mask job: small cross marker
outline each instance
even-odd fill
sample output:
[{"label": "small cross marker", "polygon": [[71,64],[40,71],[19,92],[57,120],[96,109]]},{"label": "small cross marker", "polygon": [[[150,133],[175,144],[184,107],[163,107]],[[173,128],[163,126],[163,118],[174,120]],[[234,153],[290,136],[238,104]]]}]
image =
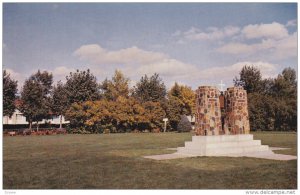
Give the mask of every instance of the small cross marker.
[{"label": "small cross marker", "polygon": [[220,91],[224,91],[223,87],[225,86],[225,85],[221,79],[221,83],[217,85],[221,86],[220,87]]}]

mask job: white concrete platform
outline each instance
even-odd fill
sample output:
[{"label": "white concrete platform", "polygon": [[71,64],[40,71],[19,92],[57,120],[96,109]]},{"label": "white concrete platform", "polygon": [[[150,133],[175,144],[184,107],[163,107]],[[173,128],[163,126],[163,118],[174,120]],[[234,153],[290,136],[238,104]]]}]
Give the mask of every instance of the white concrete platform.
[{"label": "white concrete platform", "polygon": [[208,136],[193,136],[191,141],[185,143],[185,147],[180,147],[176,149],[178,154],[186,155],[209,156],[228,156],[232,154],[239,156],[243,156],[243,154],[248,153],[258,152],[271,151],[267,145],[261,145],[261,140],[253,140],[253,135],[249,134],[243,134],[239,135],[230,135]]},{"label": "white concrete platform", "polygon": [[145,158],[160,160],[173,159],[190,157],[203,156],[209,156],[244,157],[249,157],[269,159],[276,160],[292,160],[297,159],[297,156],[279,154],[275,154],[272,150],[281,150],[286,148],[281,148],[275,147],[271,148],[266,145],[261,145],[261,140],[253,140],[253,135],[248,134],[238,135],[230,135],[208,136],[193,136],[191,141],[185,143],[185,147],[181,147],[177,148],[177,152],[170,154],[157,155],[149,156],[145,156]]}]

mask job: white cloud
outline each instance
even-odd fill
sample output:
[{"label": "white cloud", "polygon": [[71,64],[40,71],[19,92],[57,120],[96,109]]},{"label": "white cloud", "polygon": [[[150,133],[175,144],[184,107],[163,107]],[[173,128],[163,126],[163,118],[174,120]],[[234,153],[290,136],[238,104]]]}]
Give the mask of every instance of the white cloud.
[{"label": "white cloud", "polygon": [[242,43],[230,43],[226,44],[222,46],[221,47],[216,49],[216,51],[222,53],[235,54],[248,53],[252,53],[254,51],[254,47],[253,46]]},{"label": "white cloud", "polygon": [[297,32],[296,32],[291,35],[289,35],[280,40],[272,39],[262,39],[261,42],[252,44],[240,43],[241,42],[228,43],[216,49],[217,52],[237,55],[244,54],[250,55],[266,53],[267,54],[265,58],[268,59],[279,60],[297,56]]},{"label": "white cloud", "polygon": [[66,75],[67,76],[68,76],[70,72],[75,72],[75,69],[73,68],[69,68],[66,66],[61,66],[57,67],[52,70],[48,70],[48,72],[51,72],[53,76],[53,80],[55,85],[56,83],[56,82],[60,81],[65,82]]},{"label": "white cloud", "polygon": [[78,57],[82,60],[85,60],[93,64],[102,64],[100,65],[109,64],[148,64],[159,61],[167,57],[165,54],[157,53],[158,52],[145,51],[138,48],[134,46],[129,48],[123,49],[116,51],[109,51],[96,44],[93,44],[89,45],[84,45],[82,46],[74,52],[74,55]]},{"label": "white cloud", "polygon": [[296,26],[297,24],[297,20],[296,19],[294,20],[290,20],[286,23],[286,27]]},{"label": "white cloud", "polygon": [[11,79],[19,81],[18,82],[18,88],[17,86],[19,93],[20,91],[25,80],[25,79],[24,75],[20,74],[21,73],[14,71],[16,70],[10,69],[5,69],[8,74],[9,74]]},{"label": "white cloud", "polygon": [[274,22],[270,24],[251,24],[246,26],[242,29],[242,33],[245,37],[249,39],[260,38],[265,38],[280,39],[288,36],[288,32],[284,25],[281,24],[276,22]]},{"label": "white cloud", "polygon": [[[270,77],[276,75],[278,65],[269,63],[264,61],[246,61],[233,64],[228,66],[218,67],[213,67],[202,69],[192,64],[189,64],[169,57],[162,53],[146,51],[138,48],[134,49],[138,56],[132,55],[128,55],[125,51],[132,50],[129,48],[116,51],[110,51],[102,48],[98,45],[91,45],[89,46],[84,46],[75,51],[75,55],[87,61],[95,63],[93,67],[91,67],[92,72],[97,76],[102,75],[101,78],[103,78],[103,74],[107,76],[113,74],[113,69],[110,68],[112,67],[116,68],[115,64],[120,65],[116,67],[125,73],[124,74],[132,80],[131,86],[133,86],[140,77],[146,74],[151,75],[158,73],[163,79],[167,87],[171,87],[174,83],[174,81],[188,83],[191,85],[198,84],[213,84],[218,79],[225,81],[232,81],[233,77],[238,75],[243,66],[248,65],[253,65],[259,68],[264,78],[265,77]],[[269,39],[255,45],[256,46],[239,43],[235,43],[223,48],[223,52],[228,51],[234,54],[238,54],[242,51],[255,53],[257,49],[263,50],[272,48],[276,44],[278,40],[273,40]],[[117,56],[117,59],[110,59],[111,56]],[[289,44],[287,42],[285,48],[289,48]],[[222,52],[221,48],[218,52]],[[210,29],[209,30],[214,31],[214,29]],[[137,61],[141,63],[134,63]],[[103,58],[101,60],[99,56]]]},{"label": "white cloud", "polygon": [[50,72],[52,72],[54,76],[65,76],[69,75],[70,72],[74,72],[76,70],[72,68],[68,68],[65,66],[61,66],[54,68],[54,70]]},{"label": "white cloud", "polygon": [[195,72],[199,71],[198,70],[194,65],[187,64],[177,60],[173,59],[165,59],[159,62],[147,65],[140,66],[136,71],[136,73],[142,75],[146,74],[151,75],[155,73],[158,73],[163,76],[166,76],[174,78],[183,78],[188,77]]},{"label": "white cloud", "polygon": [[231,26],[225,26],[224,28],[210,27],[209,27],[204,31],[203,31],[200,29],[193,27],[187,31],[183,33],[185,39],[192,40],[199,40],[204,41],[208,40],[210,41],[219,40],[223,39],[227,37],[230,37],[240,32],[240,28],[239,27]]},{"label": "white cloud", "polygon": [[[110,65],[120,65],[118,68],[131,78],[139,76],[139,77],[146,74],[149,75],[156,73],[160,74],[161,76],[165,76],[171,79],[188,77],[195,72],[198,71],[196,66],[179,61],[180,60],[173,59],[169,57],[163,53],[153,52],[143,50],[136,47],[127,48],[116,51],[109,51],[99,46],[99,45],[94,44],[92,45],[86,45],[82,46],[74,52],[74,55],[78,57],[83,60],[87,61],[93,64],[93,66],[101,66],[101,72],[106,71],[107,73],[113,71],[109,69]],[[98,75],[98,73],[95,74]]]},{"label": "white cloud", "polygon": [[233,64],[229,66],[219,67],[213,67],[200,71],[201,78],[205,79],[214,78],[219,78],[224,80],[229,79],[229,80],[234,78],[234,76],[238,76],[240,71],[245,65],[257,67],[261,72],[263,78],[266,78],[275,76],[277,72],[276,71],[276,67],[278,67],[278,65],[260,61],[255,62],[245,61],[244,62],[240,62]]},{"label": "white cloud", "polygon": [[274,44],[276,49],[274,53],[274,56],[278,59],[285,59],[291,57],[296,57],[298,52],[297,37],[297,32],[294,33],[286,38],[278,41]]}]

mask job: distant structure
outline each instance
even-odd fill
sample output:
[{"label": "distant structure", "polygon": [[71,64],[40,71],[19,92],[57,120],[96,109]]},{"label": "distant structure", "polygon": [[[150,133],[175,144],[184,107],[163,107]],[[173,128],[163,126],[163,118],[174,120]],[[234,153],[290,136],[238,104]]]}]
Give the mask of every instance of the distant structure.
[{"label": "distant structure", "polygon": [[[7,116],[3,116],[2,121],[3,121],[3,125],[23,125],[28,124],[28,121],[27,121],[25,116],[17,109],[16,109],[11,117]],[[39,124],[44,124],[48,123],[57,125],[60,124],[60,115],[58,116],[52,116],[52,118],[50,119],[44,119],[41,121],[39,121]],[[70,122],[68,121],[66,121],[63,115],[62,117],[62,124],[66,124]]]},{"label": "distant structure", "polygon": [[200,86],[196,92],[197,96],[196,101],[196,114],[195,129],[196,135],[220,135],[249,134],[250,130],[248,111],[247,96],[246,90],[241,87],[232,87],[228,88],[224,93],[219,91],[216,87],[210,86]]}]

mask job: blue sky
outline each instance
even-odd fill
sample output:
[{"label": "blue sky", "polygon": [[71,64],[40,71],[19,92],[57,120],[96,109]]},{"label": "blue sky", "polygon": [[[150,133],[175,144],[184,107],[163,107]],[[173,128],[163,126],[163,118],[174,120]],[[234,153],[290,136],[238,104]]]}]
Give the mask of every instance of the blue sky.
[{"label": "blue sky", "polygon": [[111,77],[115,69],[121,69],[132,81],[132,86],[145,74],[151,75],[155,72],[159,73],[169,88],[175,81],[190,86],[194,89],[200,85],[217,85],[222,79],[228,87],[233,85],[232,80],[237,75],[243,65],[254,65],[261,69],[263,77],[274,77],[285,67],[297,68],[297,3],[167,3],[122,3],[33,3],[3,3],[3,68],[8,70],[12,76],[19,81],[19,85],[38,69],[53,72],[55,82],[59,80],[64,81],[69,72],[78,69],[83,70],[89,68],[96,75],[99,82]]}]

